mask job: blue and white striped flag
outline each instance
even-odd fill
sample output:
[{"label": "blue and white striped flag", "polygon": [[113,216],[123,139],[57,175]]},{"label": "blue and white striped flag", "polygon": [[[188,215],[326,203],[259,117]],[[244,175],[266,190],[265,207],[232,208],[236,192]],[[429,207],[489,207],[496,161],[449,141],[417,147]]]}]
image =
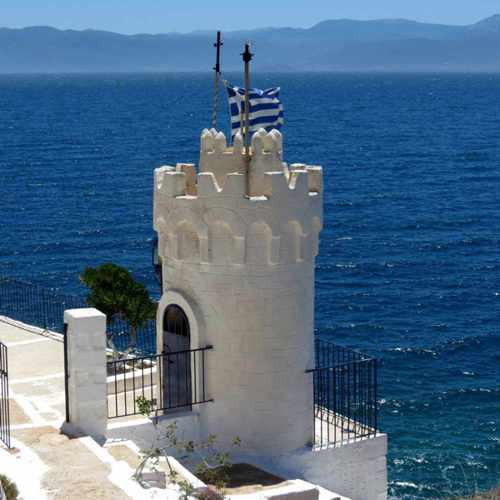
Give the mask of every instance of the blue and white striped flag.
[{"label": "blue and white striped flag", "polygon": [[[263,90],[257,89],[249,89],[249,96],[250,105],[249,114],[249,131],[254,132],[263,127],[267,131],[274,129],[280,129],[284,123],[283,118],[283,107],[279,97],[280,87]],[[229,98],[231,121],[231,131],[233,137],[239,130],[243,128],[241,121],[244,120],[245,102],[245,89],[240,87],[234,87],[225,82]]]}]

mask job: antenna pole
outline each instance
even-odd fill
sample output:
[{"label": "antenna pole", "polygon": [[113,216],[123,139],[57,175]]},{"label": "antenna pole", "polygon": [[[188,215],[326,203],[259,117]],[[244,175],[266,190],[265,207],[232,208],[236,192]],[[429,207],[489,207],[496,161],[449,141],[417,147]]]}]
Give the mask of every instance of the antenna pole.
[{"label": "antenna pole", "polygon": [[220,69],[220,49],[223,44],[221,41],[221,32],[217,30],[217,38],[216,43],[213,44],[216,49],[216,63],[213,69],[214,69],[215,73],[214,86],[213,109],[212,114],[212,127],[216,130],[217,122],[218,103],[219,97],[219,91]]},{"label": "antenna pole", "polygon": [[248,162],[250,159],[250,128],[249,117],[250,101],[249,97],[250,79],[249,66],[252,59],[253,55],[250,51],[250,46],[248,42],[245,45],[245,49],[242,55],[244,63],[244,74],[245,96],[245,110],[244,117],[245,121],[244,132],[244,136],[245,152]]}]

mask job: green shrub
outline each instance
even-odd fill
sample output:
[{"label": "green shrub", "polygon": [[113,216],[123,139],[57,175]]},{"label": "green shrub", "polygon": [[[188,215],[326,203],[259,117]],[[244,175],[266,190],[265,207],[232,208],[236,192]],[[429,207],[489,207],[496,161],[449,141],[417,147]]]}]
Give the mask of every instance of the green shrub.
[{"label": "green shrub", "polygon": [[4,475],[0,473],[0,482],[5,493],[7,500],[16,500],[18,497],[18,490],[15,484],[11,481]]},{"label": "green shrub", "polygon": [[130,327],[130,336],[128,349],[132,350],[136,344],[138,329],[144,327],[148,320],[156,318],[156,303],[152,300],[146,287],[135,280],[127,269],[112,263],[106,263],[93,268],[88,266],[81,275],[80,280],[89,290],[87,301],[88,305],[97,309],[106,315],[108,323],[112,322],[115,318],[120,318],[126,321]]}]

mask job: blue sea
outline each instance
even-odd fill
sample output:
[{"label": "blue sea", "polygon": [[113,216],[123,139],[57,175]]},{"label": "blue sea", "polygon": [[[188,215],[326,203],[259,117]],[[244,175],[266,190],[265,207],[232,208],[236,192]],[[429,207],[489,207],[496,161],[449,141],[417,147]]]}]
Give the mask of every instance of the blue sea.
[{"label": "blue sea", "polygon": [[[403,499],[441,498],[491,487],[500,482],[500,75],[258,74],[253,79],[254,86],[281,86],[285,110],[285,160],[323,165],[325,173],[325,224],[317,266],[317,334],[377,356],[380,362],[380,428],[389,434],[389,467],[390,495]],[[77,275],[85,266],[110,261],[125,265],[158,296],[158,289],[151,265],[153,168],[165,164],[197,161],[200,130],[210,124],[212,78],[210,74],[148,75],[0,76],[0,275],[19,277],[69,293],[83,294]],[[228,131],[227,108],[223,104],[219,120]],[[241,84],[239,75],[229,75],[231,80]]]}]

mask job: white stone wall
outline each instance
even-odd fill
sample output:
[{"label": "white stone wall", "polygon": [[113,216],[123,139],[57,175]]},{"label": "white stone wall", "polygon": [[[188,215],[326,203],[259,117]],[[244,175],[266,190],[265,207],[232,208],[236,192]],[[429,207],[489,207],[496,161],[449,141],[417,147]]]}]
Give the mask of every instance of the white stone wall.
[{"label": "white stone wall", "polygon": [[234,147],[228,148],[223,134],[206,130],[201,137],[200,172],[196,177],[193,166],[162,167],[155,172],[154,224],[159,236],[159,254],[163,261],[164,293],[158,314],[159,346],[161,350],[162,318],[164,308],[181,296],[183,304],[189,304],[187,313],[198,344],[191,343],[192,348],[212,344],[215,349],[207,353],[207,392],[214,402],[199,407],[202,431],[213,433],[229,441],[236,436],[241,437],[244,450],[270,455],[282,453],[302,447],[312,439],[312,377],[304,372],[314,364],[313,341],[314,315],[314,262],[318,249],[318,239],[322,224],[322,168],[296,164],[289,166],[282,162],[282,140],[279,132],[259,132],[253,137],[250,176],[246,177],[241,137],[236,137]]},{"label": "white stone wall", "polygon": [[70,420],[63,428],[70,433],[81,433],[89,435],[98,440],[104,439],[106,434],[107,416],[106,347],[106,315],[93,308],[65,310],[64,321],[67,325],[68,365],[69,378],[68,383],[69,414]]},{"label": "white stone wall", "polygon": [[387,500],[387,468],[386,464],[387,444],[387,437],[384,433],[373,438],[360,440],[346,445],[315,451],[307,447],[284,455],[271,457],[247,455],[243,454],[234,458],[257,464],[277,474],[286,477],[297,477],[318,485],[355,500]]},{"label": "white stone wall", "polygon": [[[191,441],[199,442],[201,438],[199,430],[200,429],[199,416],[197,412],[180,412],[174,415],[162,416],[158,418],[156,429],[151,420],[146,418],[137,418],[121,421],[110,421],[107,426],[107,431],[106,435],[109,442],[118,441],[132,441],[141,449],[149,449],[155,446],[166,446],[166,441],[165,436],[170,425],[175,422],[177,430],[176,435],[178,439],[184,442]],[[175,450],[169,450],[174,454],[179,455],[179,452]],[[183,451],[181,455],[186,455]]]}]

